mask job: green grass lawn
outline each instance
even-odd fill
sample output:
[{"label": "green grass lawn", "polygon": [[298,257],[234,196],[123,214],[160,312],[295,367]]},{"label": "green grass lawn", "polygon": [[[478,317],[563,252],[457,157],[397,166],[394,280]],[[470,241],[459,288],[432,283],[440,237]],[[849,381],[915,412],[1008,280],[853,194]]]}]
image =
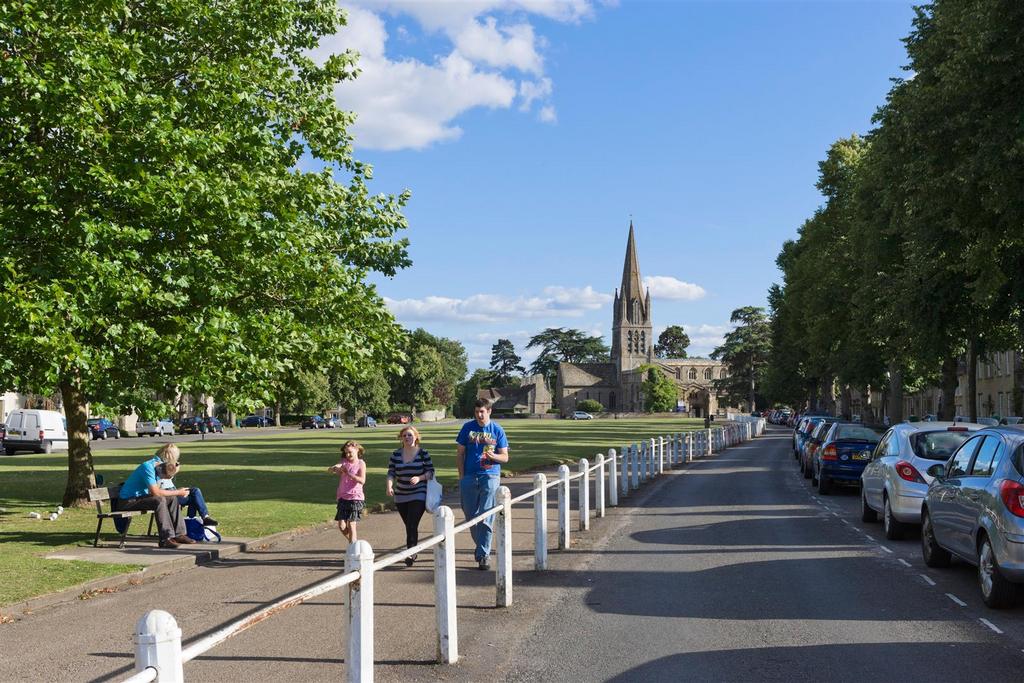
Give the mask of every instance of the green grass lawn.
[{"label": "green grass lawn", "polygon": [[[346,429],[300,432],[253,431],[251,438],[180,443],[182,468],[174,482],[180,486],[201,486],[222,534],[237,537],[257,537],[284,530],[311,526],[333,519],[337,478],[325,472],[336,460],[341,443],[351,438],[365,445],[369,476],[365,488],[368,507],[388,501],[384,493],[388,456],[398,445],[396,425],[382,426],[376,429]],[[133,570],[136,566],[44,559],[45,555],[65,546],[91,544],[96,525],[95,508],[68,510],[56,521],[45,519],[58,505],[66,485],[66,454],[40,455],[23,454],[0,458],[0,572],[0,606],[66,588],[86,581]],[[570,462],[649,437],[703,427],[700,419],[636,418],[619,420],[570,421],[558,420],[508,420],[503,423],[510,441],[511,461],[505,471],[520,472],[547,465]],[[441,482],[450,487],[457,477],[454,440],[460,425],[420,426],[424,447],[430,451]],[[155,448],[154,442],[140,439],[138,448],[94,452],[95,468],[108,485],[123,481]],[[106,540],[116,539],[111,521],[105,522]],[[34,510],[44,517],[35,521],[27,516]]]}]

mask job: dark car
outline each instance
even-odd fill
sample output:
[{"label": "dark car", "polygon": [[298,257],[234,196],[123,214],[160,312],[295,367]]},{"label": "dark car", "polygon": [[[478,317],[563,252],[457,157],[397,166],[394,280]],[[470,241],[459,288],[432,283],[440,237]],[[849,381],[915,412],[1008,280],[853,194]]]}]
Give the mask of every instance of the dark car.
[{"label": "dark car", "polygon": [[408,424],[412,421],[410,416],[406,414],[398,413],[391,413],[387,418],[387,424]]},{"label": "dark car", "polygon": [[827,417],[825,418],[812,418],[815,420],[820,420],[809,434],[804,440],[800,452],[800,465],[804,478],[812,479],[814,459],[817,451],[821,446],[826,435],[833,424],[839,421],[836,417]]},{"label": "dark car", "polygon": [[312,415],[303,419],[300,425],[301,429],[320,429],[327,428],[327,424],[324,418],[318,415]]},{"label": "dark car", "polygon": [[818,492],[823,495],[830,493],[833,483],[860,484],[862,472],[870,461],[875,447],[881,439],[882,433],[878,430],[861,424],[837,422],[830,427],[813,457],[812,483],[818,487]]},{"label": "dark car", "polygon": [[179,426],[179,432],[183,434],[204,434],[212,432],[218,432],[223,433],[224,428],[222,423],[219,419],[212,417],[192,416],[194,417],[183,418]]},{"label": "dark car", "polygon": [[272,426],[274,423],[273,419],[268,417],[256,415],[248,415],[240,421],[240,427],[256,427],[260,428],[265,427]]},{"label": "dark car", "polygon": [[92,418],[87,421],[87,426],[92,440],[100,439],[105,440],[108,436],[116,439],[120,439],[120,430],[113,422],[106,418]]},{"label": "dark car", "polygon": [[377,422],[374,417],[370,416],[364,416],[358,419],[357,426],[360,427],[377,427]]},{"label": "dark car", "polygon": [[224,433],[224,425],[217,417],[207,417],[202,419],[202,424],[206,429],[207,432],[214,433]]}]

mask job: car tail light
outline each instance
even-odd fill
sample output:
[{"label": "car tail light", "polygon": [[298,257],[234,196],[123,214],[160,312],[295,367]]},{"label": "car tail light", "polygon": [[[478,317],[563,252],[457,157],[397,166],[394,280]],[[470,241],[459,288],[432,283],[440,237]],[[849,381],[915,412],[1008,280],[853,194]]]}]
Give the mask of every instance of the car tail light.
[{"label": "car tail light", "polygon": [[45,433],[43,429],[39,429],[39,440],[42,441],[45,439]]},{"label": "car tail light", "polygon": [[832,443],[831,445],[826,446],[823,451],[822,460],[827,460],[834,461],[838,459],[836,447]]},{"label": "car tail light", "polygon": [[1024,517],[1024,485],[1012,480],[1003,480],[1000,485],[1000,494],[1003,501],[1009,511],[1013,514],[1019,517]]},{"label": "car tail light", "polygon": [[925,484],[925,481],[917,469],[916,469],[911,463],[901,460],[896,463],[895,468],[897,473],[900,478],[908,482]]}]

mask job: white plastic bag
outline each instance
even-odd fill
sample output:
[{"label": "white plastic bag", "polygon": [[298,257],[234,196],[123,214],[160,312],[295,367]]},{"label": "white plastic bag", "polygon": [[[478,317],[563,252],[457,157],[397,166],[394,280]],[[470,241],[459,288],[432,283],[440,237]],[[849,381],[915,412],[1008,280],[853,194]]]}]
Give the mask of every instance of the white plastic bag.
[{"label": "white plastic bag", "polygon": [[426,501],[426,510],[434,513],[441,504],[443,488],[433,477],[427,480]]}]

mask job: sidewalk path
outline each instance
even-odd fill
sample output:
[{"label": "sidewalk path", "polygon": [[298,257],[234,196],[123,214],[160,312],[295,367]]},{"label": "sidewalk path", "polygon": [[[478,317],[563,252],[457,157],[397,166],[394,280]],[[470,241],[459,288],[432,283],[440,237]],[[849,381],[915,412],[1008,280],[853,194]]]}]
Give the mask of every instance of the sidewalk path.
[{"label": "sidewalk path", "polygon": [[[0,680],[7,682],[120,680],[134,667],[132,633],[136,620],[149,609],[164,609],[176,617],[186,645],[280,598],[302,590],[342,571],[345,542],[336,528],[320,529],[167,576],[79,601],[51,606],[1,626],[4,656],[0,661]],[[602,544],[644,499],[669,479],[669,475],[629,496],[603,520],[592,519],[589,533],[576,532],[576,481],[572,485],[573,548],[568,552],[551,551],[549,572],[533,572],[533,502],[519,503],[513,515],[514,603],[510,608],[495,608],[495,573],[476,569],[469,533],[458,534],[457,563],[459,638],[462,660],[455,666],[436,665],[432,553],[423,553],[412,569],[402,565],[378,572],[376,587],[376,676],[381,681],[427,676],[447,680],[480,680],[510,655],[509,641],[520,638],[543,612],[551,591],[562,585],[578,585],[579,577],[567,578],[566,573],[582,569],[593,558],[587,551]],[[184,667],[187,681],[247,681],[253,678],[337,681],[344,676],[346,612],[341,589],[281,613],[226,642]],[[404,544],[404,529],[397,513],[373,514],[361,523],[360,536],[371,543],[378,558]],[[549,488],[549,549],[557,548],[556,491]],[[532,487],[532,475],[502,480],[516,496]],[[449,492],[444,503],[456,510],[456,524],[463,520],[455,492]],[[428,514],[421,523],[421,539],[431,535],[433,520]]]}]

